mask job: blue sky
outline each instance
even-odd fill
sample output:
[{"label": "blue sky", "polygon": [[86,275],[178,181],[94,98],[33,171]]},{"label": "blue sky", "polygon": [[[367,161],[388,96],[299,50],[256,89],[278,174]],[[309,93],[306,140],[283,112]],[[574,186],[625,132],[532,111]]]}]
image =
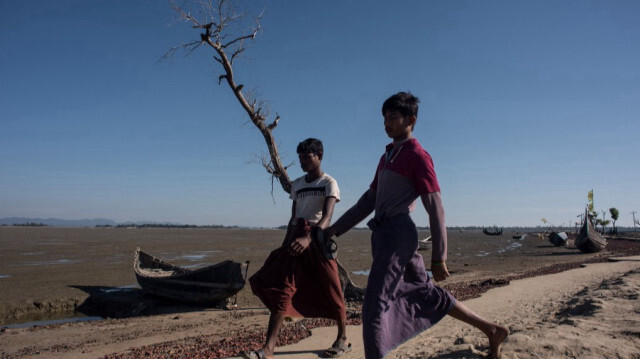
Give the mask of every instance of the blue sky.
[{"label": "blue sky", "polygon": [[[287,164],[296,161],[295,145],[307,137],[318,137],[325,143],[324,169],[338,180],[343,195],[335,214],[341,215],[367,189],[387,139],[379,107],[390,94],[409,90],[422,100],[415,135],[433,157],[444,197],[448,226],[539,226],[543,217],[557,226],[574,222],[586,204],[588,191],[594,189],[596,210],[620,209],[619,225],[632,226],[631,211],[640,211],[640,144],[640,1],[283,1],[240,1],[250,14],[264,11],[263,30],[235,67],[236,79],[248,89],[255,89],[282,118],[274,134]],[[0,1],[0,217],[110,218],[118,222],[134,221],[261,226],[271,227],[287,223],[291,202],[277,184],[272,198],[270,177],[255,159],[267,151],[263,140],[225,86],[216,85],[221,69],[204,46],[185,58],[180,54],[167,61],[157,61],[169,48],[199,38],[199,32],[177,20],[168,2],[146,0]],[[418,225],[427,225],[427,215],[420,207],[413,216]],[[292,178],[303,175],[296,162],[288,172]]]}]

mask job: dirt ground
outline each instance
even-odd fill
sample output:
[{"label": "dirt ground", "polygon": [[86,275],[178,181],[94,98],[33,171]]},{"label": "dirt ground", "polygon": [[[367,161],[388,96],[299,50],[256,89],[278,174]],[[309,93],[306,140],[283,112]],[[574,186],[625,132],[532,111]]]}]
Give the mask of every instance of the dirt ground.
[{"label": "dirt ground", "polygon": [[[237,308],[233,310],[196,307],[168,302],[150,297],[137,288],[132,267],[134,249],[138,247],[161,258],[170,259],[181,265],[198,267],[227,259],[250,261],[249,276],[259,268],[270,251],[281,243],[284,232],[279,230],[210,229],[50,228],[30,228],[0,227],[0,241],[3,250],[0,254],[0,323],[5,326],[0,334],[0,358],[46,357],[51,358],[97,358],[150,345],[166,345],[177,340],[202,342],[209,348],[216,347],[219,352],[202,357],[222,357],[235,354],[221,342],[241,337],[247,345],[261,341],[268,314],[246,286],[237,296]],[[607,251],[596,254],[582,254],[574,248],[555,247],[546,240],[531,233],[521,240],[512,239],[512,232],[496,237],[485,236],[480,232],[456,232],[449,232],[449,267],[453,275],[442,285],[464,294],[473,281],[497,281],[502,278],[547,271],[554,266],[594,261],[612,254],[637,254],[637,241],[611,241]],[[365,286],[366,276],[355,273],[367,270],[371,263],[369,248],[369,230],[355,230],[339,239],[339,259],[357,285]],[[44,325],[18,329],[9,324],[70,316],[96,316],[109,319],[94,321]],[[281,338],[283,342],[294,341],[313,325],[323,325],[305,322],[305,329],[295,329],[297,322],[292,322],[290,338]],[[351,305],[353,319],[357,321],[358,303]],[[421,253],[429,261],[430,251],[426,250]],[[421,238],[429,234],[423,231]]]}]

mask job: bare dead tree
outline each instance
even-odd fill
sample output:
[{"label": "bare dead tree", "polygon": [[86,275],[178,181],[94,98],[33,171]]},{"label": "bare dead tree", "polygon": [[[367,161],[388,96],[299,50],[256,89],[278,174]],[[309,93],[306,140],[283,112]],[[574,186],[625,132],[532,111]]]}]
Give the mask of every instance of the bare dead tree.
[{"label": "bare dead tree", "polygon": [[[192,14],[185,5],[177,5],[174,1],[171,6],[183,20],[192,24],[193,28],[201,31],[199,39],[170,49],[162,58],[171,57],[175,51],[183,50],[187,56],[203,45],[214,51],[214,59],[222,66],[223,74],[218,77],[218,85],[225,81],[248,116],[264,137],[270,155],[261,159],[262,165],[271,176],[273,189],[273,181],[278,180],[285,193],[290,193],[291,185],[287,170],[288,166],[282,164],[278,149],[272,132],[279,123],[281,117],[277,114],[271,123],[266,123],[269,115],[265,101],[257,99],[251,91],[243,92],[244,85],[236,82],[233,67],[234,62],[247,48],[249,42],[254,40],[258,33],[262,31],[260,23],[263,14],[257,15],[253,20],[253,25],[244,30],[238,29],[240,24],[246,23],[247,19],[244,13],[238,13],[234,8],[231,0],[210,0],[195,2],[199,8],[197,14]],[[364,295],[364,289],[355,285],[350,278],[345,268],[338,262],[339,274],[344,293],[345,299],[361,300]]]},{"label": "bare dead tree", "polygon": [[267,120],[269,113],[265,101],[257,99],[251,91],[243,92],[244,85],[237,82],[233,68],[234,62],[247,48],[249,42],[254,40],[262,28],[260,24],[262,14],[256,16],[253,20],[253,24],[245,30],[237,29],[246,23],[247,19],[244,13],[236,12],[231,2],[226,0],[219,0],[215,1],[202,1],[195,3],[198,8],[197,13],[193,14],[187,10],[186,5],[170,4],[182,20],[191,23],[193,28],[201,31],[199,39],[170,49],[162,58],[170,56],[176,51],[183,50],[188,55],[203,45],[213,50],[214,54],[213,58],[221,65],[223,73],[218,78],[218,85],[225,81],[248,116],[250,120],[262,134],[266,143],[269,154],[261,159],[262,165],[272,177],[272,190],[274,180],[278,181],[285,192],[289,193],[291,188],[290,179],[286,170],[290,166],[284,166],[281,159],[276,142],[272,133],[280,121],[280,117],[277,113],[275,117],[269,124]]}]

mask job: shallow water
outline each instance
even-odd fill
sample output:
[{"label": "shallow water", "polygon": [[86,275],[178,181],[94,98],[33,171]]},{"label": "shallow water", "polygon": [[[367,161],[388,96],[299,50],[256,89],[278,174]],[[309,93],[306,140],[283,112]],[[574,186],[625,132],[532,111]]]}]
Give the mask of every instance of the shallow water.
[{"label": "shallow water", "polygon": [[198,251],[186,253],[172,252],[165,252],[158,255],[159,258],[170,263],[179,263],[180,267],[190,269],[196,269],[210,265],[220,261],[214,259],[225,252],[221,250],[205,250],[203,251]]},{"label": "shallow water", "polygon": [[12,329],[21,328],[27,328],[39,326],[43,326],[55,324],[60,324],[76,322],[85,322],[101,320],[105,318],[92,316],[93,317],[74,317],[61,319],[47,320],[26,322],[24,323],[3,325],[2,328]]},{"label": "shallow water", "polygon": [[181,259],[189,261],[201,261],[209,256],[205,254],[192,254],[188,255],[184,255],[178,258]]},{"label": "shallow water", "polygon": [[42,261],[26,262],[19,264],[13,264],[10,266],[41,266],[54,265],[69,264],[81,262],[81,260],[61,259],[57,260],[51,261]]},{"label": "shallow water", "polygon": [[523,244],[521,243],[515,242],[513,243],[512,243],[508,246],[505,248],[498,250],[498,253],[504,253],[508,251],[518,249],[518,248],[523,246]]},{"label": "shallow water", "polygon": [[137,284],[133,284],[135,285],[131,285],[113,288],[105,289],[100,289],[101,292],[105,293],[109,293],[124,292],[138,289],[141,287]]},{"label": "shallow water", "polygon": [[359,275],[368,276],[370,273],[370,269],[365,270],[353,271],[352,274]]}]

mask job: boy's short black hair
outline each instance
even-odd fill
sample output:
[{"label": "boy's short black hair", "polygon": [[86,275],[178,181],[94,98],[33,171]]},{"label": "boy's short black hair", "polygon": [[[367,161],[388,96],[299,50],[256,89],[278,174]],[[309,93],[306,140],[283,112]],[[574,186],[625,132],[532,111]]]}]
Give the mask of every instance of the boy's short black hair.
[{"label": "boy's short black hair", "polygon": [[322,142],[318,139],[312,138],[308,138],[298,144],[297,149],[297,153],[300,154],[313,153],[322,158],[323,152],[323,146]]},{"label": "boy's short black hair", "polygon": [[417,118],[418,115],[419,99],[413,95],[409,92],[400,92],[389,97],[383,104],[382,109],[383,117],[386,112],[390,110],[397,111],[405,117],[410,116],[414,116]]}]

